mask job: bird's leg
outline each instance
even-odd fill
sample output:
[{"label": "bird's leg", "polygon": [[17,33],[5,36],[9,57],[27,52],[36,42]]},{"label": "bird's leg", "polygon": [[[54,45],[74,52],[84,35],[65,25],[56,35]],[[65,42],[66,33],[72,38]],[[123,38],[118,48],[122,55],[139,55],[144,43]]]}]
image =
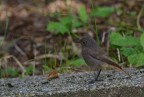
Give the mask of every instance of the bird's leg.
[{"label": "bird's leg", "polygon": [[91,80],[89,83],[89,84],[93,84],[94,82],[99,81],[98,78],[101,72],[101,69],[100,69],[97,74],[95,80]]},{"label": "bird's leg", "polygon": [[95,77],[95,81],[98,81],[98,78],[101,72],[101,69],[100,69],[97,74],[96,79]]}]

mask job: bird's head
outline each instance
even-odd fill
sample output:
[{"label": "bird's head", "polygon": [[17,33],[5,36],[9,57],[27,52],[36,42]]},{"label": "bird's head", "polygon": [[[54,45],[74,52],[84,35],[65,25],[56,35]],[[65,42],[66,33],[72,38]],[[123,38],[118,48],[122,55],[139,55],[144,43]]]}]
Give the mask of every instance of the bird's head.
[{"label": "bird's head", "polygon": [[96,42],[91,36],[87,35],[86,34],[83,38],[79,39],[78,39],[74,42],[79,43],[83,46],[81,47],[88,47],[89,48],[98,46]]}]

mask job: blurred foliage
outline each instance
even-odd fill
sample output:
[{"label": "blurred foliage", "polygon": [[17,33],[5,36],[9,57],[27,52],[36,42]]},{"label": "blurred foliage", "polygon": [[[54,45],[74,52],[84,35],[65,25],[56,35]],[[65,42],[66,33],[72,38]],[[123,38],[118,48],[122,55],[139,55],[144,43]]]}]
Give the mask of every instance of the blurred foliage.
[{"label": "blurred foliage", "polygon": [[136,38],[130,35],[126,36],[123,37],[120,33],[114,32],[116,33],[113,32],[110,37],[111,44],[123,47],[124,46],[136,46],[139,42],[140,41]]},{"label": "blurred foliage", "polygon": [[78,13],[80,14],[77,16],[75,16],[71,14],[65,15],[67,16],[62,16],[61,18],[57,17],[55,18],[59,18],[58,21],[59,22],[56,22],[52,21],[48,23],[47,27],[47,31],[54,32],[56,33],[54,34],[63,34],[61,35],[66,34],[71,34],[72,30],[76,28],[78,28],[82,26],[88,22],[88,16],[86,10],[84,6],[81,6]]},{"label": "blurred foliage", "polygon": [[80,27],[82,24],[80,21],[73,16],[71,15],[66,16],[61,18],[60,19],[58,22],[54,22],[52,21],[48,23],[47,27],[47,31],[54,32],[56,33],[54,34],[63,34],[61,35],[66,34],[70,34],[71,30],[75,28]]},{"label": "blurred foliage", "polygon": [[[115,31],[110,34],[110,40],[111,48],[109,49],[114,49],[118,48],[120,50],[120,54],[121,54],[124,60],[136,67],[139,67],[144,66],[144,33],[139,24],[140,24],[137,18],[138,18],[138,12],[133,10],[127,11],[126,10],[128,9],[124,9],[124,7],[120,5],[116,6],[103,6],[99,5],[95,7],[93,5],[90,13],[87,13],[87,8],[86,10],[85,6],[80,6],[80,7],[77,13],[73,13],[69,12],[67,15],[56,12],[56,13],[49,14],[50,18],[50,21],[48,22],[46,30],[57,35],[67,35],[74,34],[72,31],[75,29],[81,28],[85,28],[89,29],[93,31],[97,34],[97,33],[99,29],[96,24],[97,20],[100,22],[100,26],[106,24],[106,26],[108,25],[116,27]],[[76,58],[74,57],[70,59],[67,57],[69,56],[67,53],[65,62],[60,63],[60,66],[59,71],[62,72],[66,72],[68,71],[67,67],[71,66],[78,67],[85,64],[84,60],[80,58]],[[0,75],[3,76],[9,76],[14,77],[19,75],[19,71],[13,68],[9,67],[0,70]],[[56,60],[50,61],[52,60],[45,60],[43,65],[42,66],[44,72],[51,71],[54,67],[55,69],[57,64],[58,64]],[[27,73],[25,74],[29,75],[33,74],[33,66],[31,65],[25,68]],[[9,20],[10,19],[6,18],[6,23],[4,36],[6,37],[8,32]],[[139,37],[134,36],[135,31],[141,32]],[[137,22],[138,22],[137,26],[133,26],[130,24]],[[113,14],[118,17],[115,18],[117,19],[110,18]],[[126,28],[125,29],[124,31],[118,30],[122,28]],[[2,25],[2,24],[0,20],[0,29]],[[64,53],[65,53],[69,52],[66,49]],[[129,19],[129,22],[127,22],[127,19]],[[131,20],[131,17],[135,17],[133,18]],[[2,43],[0,42],[0,44],[4,44]],[[141,17],[140,15],[139,18]]]},{"label": "blurred foliage", "polygon": [[8,68],[2,69],[1,68],[0,72],[1,77],[15,77],[19,75],[19,74],[18,70],[15,69],[11,67],[6,67]]},{"label": "blurred foliage", "polygon": [[144,33],[141,33],[143,34],[139,37],[137,37],[137,38],[130,35],[123,36],[118,32],[112,32],[110,36],[110,41],[111,45],[114,45],[118,47],[116,48],[119,48],[121,52],[122,55],[127,58],[128,62],[134,66],[137,67],[143,66],[144,64]]},{"label": "blurred foliage", "polygon": [[85,65],[86,64],[84,60],[80,58],[78,59],[73,59],[69,61],[69,64],[73,65],[71,66],[80,67],[81,65]]},{"label": "blurred foliage", "polygon": [[86,11],[86,8],[83,6],[81,6],[78,13],[79,13],[79,17],[80,19],[83,23],[87,23],[88,21],[87,22],[88,18],[88,15]]},{"label": "blurred foliage", "polygon": [[68,15],[64,16],[56,15],[58,14],[54,13],[55,14],[50,16],[56,16],[54,17],[59,20],[57,22],[55,21],[49,21],[48,25],[47,26],[47,31],[54,32],[56,34],[68,34],[72,33],[72,29],[78,28],[81,27],[86,27],[89,23],[88,19],[92,19],[90,18],[93,17],[98,18],[96,17],[104,18],[108,17],[114,13],[115,11],[113,7],[100,6],[93,9],[92,10],[89,16],[87,12],[86,13],[86,8],[83,6],[81,6],[78,12],[78,15],[76,16],[72,15],[74,14],[69,13]]},{"label": "blurred foliage", "polygon": [[31,65],[27,67],[26,70],[26,75],[32,75],[33,73],[33,66]]},{"label": "blurred foliage", "polygon": [[59,18],[58,21],[59,22],[50,21],[47,26],[47,31],[54,32],[56,34],[63,34],[61,35],[66,34],[70,34],[71,33],[73,29],[80,27],[84,24],[82,23],[87,23],[87,21],[88,17],[84,6],[82,6],[79,11],[79,20],[78,17],[71,15],[73,14],[66,15],[68,16],[57,17],[55,18]]},{"label": "blurred foliage", "polygon": [[92,8],[91,15],[93,17],[105,18],[108,17],[115,12],[114,7],[109,7],[105,6],[101,7],[99,6],[97,7],[93,9]]}]

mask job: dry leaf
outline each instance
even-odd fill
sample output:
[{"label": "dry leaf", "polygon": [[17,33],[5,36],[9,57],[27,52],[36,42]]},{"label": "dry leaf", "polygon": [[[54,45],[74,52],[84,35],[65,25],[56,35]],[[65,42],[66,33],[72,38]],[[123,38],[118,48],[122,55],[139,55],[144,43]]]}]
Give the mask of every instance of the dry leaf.
[{"label": "dry leaf", "polygon": [[51,71],[48,75],[48,80],[60,77],[58,76],[58,72],[55,70]]}]

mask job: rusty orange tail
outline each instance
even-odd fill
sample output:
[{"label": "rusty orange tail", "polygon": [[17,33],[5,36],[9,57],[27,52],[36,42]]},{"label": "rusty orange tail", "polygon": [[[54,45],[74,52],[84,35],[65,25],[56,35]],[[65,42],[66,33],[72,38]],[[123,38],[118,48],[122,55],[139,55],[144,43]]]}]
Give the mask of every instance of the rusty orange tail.
[{"label": "rusty orange tail", "polygon": [[119,65],[115,64],[109,64],[112,65],[114,67],[118,70],[124,73],[128,76],[131,77],[128,73],[123,70]]}]

